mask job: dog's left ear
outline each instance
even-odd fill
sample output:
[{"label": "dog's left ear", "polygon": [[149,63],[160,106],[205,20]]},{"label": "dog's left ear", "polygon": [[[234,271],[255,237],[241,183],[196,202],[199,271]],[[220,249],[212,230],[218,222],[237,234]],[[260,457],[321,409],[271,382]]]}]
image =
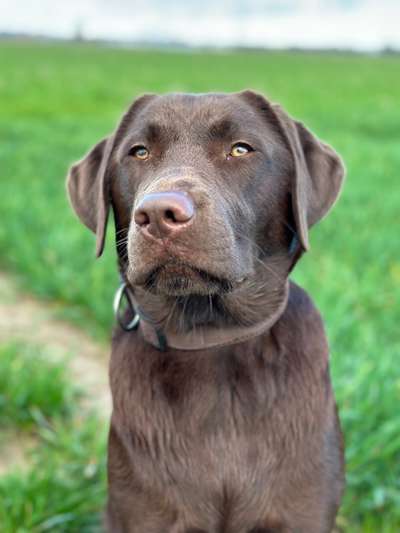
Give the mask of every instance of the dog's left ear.
[{"label": "dog's left ear", "polygon": [[260,110],[278,133],[292,156],[294,168],[294,173],[291,192],[292,200],[292,207],[298,241],[304,251],[309,249],[308,229],[326,215],[339,195],[345,171],[342,161],[338,155],[332,148],[315,137],[303,124],[292,119],[287,114],[279,105],[272,104],[261,95],[250,91],[244,91],[241,95]]},{"label": "dog's left ear", "polygon": [[283,135],[286,139],[288,147],[292,154],[295,172],[292,193],[292,207],[298,238],[303,250],[307,251],[309,248],[308,229],[324,217],[332,207],[339,195],[344,178],[345,170],[342,160],[331,147],[318,139],[302,123],[291,119],[279,105],[270,105],[279,123]]},{"label": "dog's left ear", "polygon": [[91,230],[96,234],[96,256],[99,257],[103,253],[110,202],[110,196],[107,175],[108,164],[114,143],[114,135],[111,135],[95,145],[83,159],[73,165],[70,170],[67,179],[67,189],[71,203],[80,220]]}]

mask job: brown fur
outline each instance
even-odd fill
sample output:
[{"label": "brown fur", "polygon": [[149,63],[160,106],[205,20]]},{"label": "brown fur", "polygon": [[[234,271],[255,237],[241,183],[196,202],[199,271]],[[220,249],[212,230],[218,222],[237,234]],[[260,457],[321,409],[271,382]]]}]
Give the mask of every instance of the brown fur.
[{"label": "brown fur", "polygon": [[[135,293],[137,304],[164,330],[184,334],[200,326],[252,325],[273,314],[283,301],[288,275],[308,245],[308,229],[325,215],[337,197],[343,177],[343,165],[334,151],[281,109],[251,91],[234,94],[144,96],[135,101],[114,132],[71,169],[68,184],[71,201],[81,220],[97,235],[97,252],[102,253],[109,206],[113,209],[120,269]],[[328,533],[333,528],[344,484],[342,439],[329,374],[328,349],[321,317],[304,290],[290,282],[288,303],[283,313],[269,331],[253,339],[227,346],[191,351],[169,349],[162,353],[145,341],[140,331],[126,332],[117,327],[113,335],[110,375],[113,405],[108,454],[109,498],[107,516],[109,532],[123,533]],[[136,204],[149,193],[179,190],[190,196],[196,208],[194,220],[174,236],[149,236],[132,220]],[[238,159],[230,155],[231,145],[241,140],[255,149]],[[146,145],[151,155],[145,162],[132,157],[132,145]]]}]

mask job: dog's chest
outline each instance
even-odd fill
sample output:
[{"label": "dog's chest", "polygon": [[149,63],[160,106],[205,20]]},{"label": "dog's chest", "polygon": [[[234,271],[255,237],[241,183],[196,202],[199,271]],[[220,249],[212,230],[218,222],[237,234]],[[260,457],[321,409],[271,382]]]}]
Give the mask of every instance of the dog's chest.
[{"label": "dog's chest", "polygon": [[277,482],[277,472],[283,461],[296,463],[303,441],[307,441],[307,434],[315,425],[312,419],[313,383],[308,384],[310,391],[305,403],[300,374],[297,379],[289,374],[285,364],[268,363],[262,357],[247,353],[238,355],[234,350],[226,349],[218,353],[204,355],[195,353],[185,357],[175,357],[155,351],[132,354],[132,350],[111,364],[111,384],[114,407],[114,422],[124,431],[132,458],[136,456],[142,471],[147,469],[146,475],[158,486],[174,484],[184,491],[215,492],[228,485],[244,492],[246,488],[268,484],[273,491],[273,480]]}]

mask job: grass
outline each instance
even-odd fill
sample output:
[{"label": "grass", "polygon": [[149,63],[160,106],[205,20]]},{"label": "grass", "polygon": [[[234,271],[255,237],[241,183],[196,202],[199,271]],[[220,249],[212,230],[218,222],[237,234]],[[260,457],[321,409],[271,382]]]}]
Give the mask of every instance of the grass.
[{"label": "grass", "polygon": [[294,276],[312,295],[325,318],[332,351],[332,373],[347,442],[348,488],[340,519],[345,531],[396,532],[400,527],[400,378],[398,325],[400,321],[400,270],[398,226],[400,192],[398,182],[400,164],[398,87],[400,83],[400,59],[395,56],[373,57],[285,53],[170,53],[122,50],[80,45],[52,46],[2,43],[0,47],[0,188],[0,213],[0,266],[17,272],[23,285],[42,297],[61,300],[65,314],[105,336],[112,322],[111,300],[118,281],[111,237],[104,258],[94,262],[94,237],[78,223],[65,200],[64,181],[67,167],[112,128],[131,99],[142,92],[233,90],[251,87],[264,92],[310,126],[341,153],[349,171],[343,194],[332,214],[311,232],[312,251],[304,257]]},{"label": "grass", "polygon": [[65,417],[70,416],[78,397],[77,391],[71,387],[64,362],[49,362],[47,357],[40,348],[13,343],[0,347],[0,425],[4,427],[16,426],[20,429],[28,429],[34,425],[38,418],[50,419],[57,415]]},{"label": "grass", "polygon": [[72,384],[65,364],[50,362],[39,348],[14,343],[0,347],[0,426],[3,430],[0,445],[5,443],[10,435],[9,428],[18,429],[18,439],[22,441],[29,435],[30,448],[23,467],[16,467],[0,478],[0,532],[5,533],[73,532],[88,533],[100,530],[102,509],[105,499],[105,424],[92,413],[82,413],[77,400],[82,393]]},{"label": "grass", "polygon": [[101,529],[103,507],[105,500],[105,434],[99,432],[99,428],[105,425],[93,415],[67,422],[58,418],[50,424],[44,420],[38,423],[36,429],[39,439],[38,443],[31,455],[29,467],[23,470],[15,470],[0,478],[0,521],[2,533],[38,533],[47,532],[90,533]]}]

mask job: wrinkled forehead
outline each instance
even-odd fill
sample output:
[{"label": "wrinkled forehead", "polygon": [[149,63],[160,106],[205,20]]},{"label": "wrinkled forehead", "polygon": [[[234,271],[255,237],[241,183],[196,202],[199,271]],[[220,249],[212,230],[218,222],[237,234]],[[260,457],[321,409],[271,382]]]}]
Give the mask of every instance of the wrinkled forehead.
[{"label": "wrinkled forehead", "polygon": [[152,141],[156,141],[161,138],[166,138],[170,140],[209,138],[222,140],[260,135],[265,135],[270,131],[267,120],[239,94],[170,94],[162,96],[156,96],[133,117],[129,129],[130,134]]}]

